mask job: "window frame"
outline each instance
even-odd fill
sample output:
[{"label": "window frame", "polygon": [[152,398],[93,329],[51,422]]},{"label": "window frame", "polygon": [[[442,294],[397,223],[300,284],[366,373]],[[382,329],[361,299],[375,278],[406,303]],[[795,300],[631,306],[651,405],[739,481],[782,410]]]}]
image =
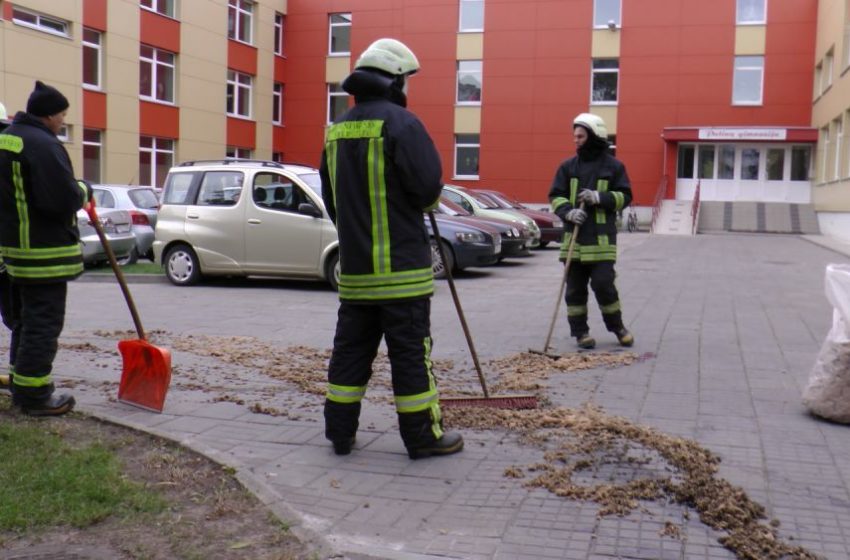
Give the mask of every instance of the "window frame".
[{"label": "window frame", "polygon": [[[733,66],[732,101],[732,106],[762,106],[764,103],[764,87],[765,65],[765,56],[761,55],[745,55],[734,57]],[[751,72],[758,69],[759,75],[759,92],[758,101],[740,101],[735,99],[736,89],[736,85],[739,79],[739,71],[744,72]],[[743,59],[759,59],[761,63],[759,67],[751,66],[747,66],[739,67],[737,63]]]},{"label": "window frame", "polygon": [[275,55],[283,57],[285,52],[285,29],[286,15],[279,12],[275,12],[274,17],[274,47],[273,51]]},{"label": "window frame", "polygon": [[249,148],[227,145],[225,151],[225,160],[249,159],[253,159],[253,150]]},{"label": "window frame", "polygon": [[[767,21],[768,5],[768,0],[736,0],[736,25],[742,26],[749,25],[766,25]],[[744,2],[761,2],[762,6],[762,10],[763,17],[759,20],[752,19],[750,20],[745,20],[741,18],[742,7],[745,5]]]},{"label": "window frame", "polygon": [[[230,117],[248,119],[252,119],[253,109],[253,76],[236,71],[228,68],[226,82],[227,86],[226,103],[226,114]],[[244,95],[247,96],[247,115],[237,112]],[[240,78],[247,78],[248,82],[246,85]],[[227,106],[230,102],[232,96],[232,109]],[[230,93],[231,87],[233,92]]]},{"label": "window frame", "polygon": [[[333,12],[328,14],[328,56],[351,56],[351,40],[352,18],[352,12]],[[333,51],[333,37],[334,28],[345,28],[348,27],[348,44],[349,46],[347,51]],[[339,16],[343,17],[347,16],[347,22],[337,23],[333,21],[333,16]]]},{"label": "window frame", "polygon": [[[83,178],[93,183],[101,183],[103,172],[103,130],[92,128],[84,128],[83,133],[82,144]],[[97,151],[97,177],[95,178],[86,175],[86,148],[96,147]],[[97,133],[97,140],[86,139],[88,133]]]},{"label": "window frame", "polygon": [[[600,57],[591,59],[590,104],[593,105],[614,106],[618,105],[619,99],[619,58],[604,58]],[[596,82],[596,77],[603,74],[615,74],[616,82],[616,86],[614,94],[614,100],[595,100]],[[595,68],[596,63],[604,61],[616,61],[617,65],[616,69],[608,68]]]},{"label": "window frame", "polygon": [[[480,59],[471,59],[469,60],[458,60],[456,67],[456,95],[455,104],[462,106],[480,106],[482,102],[483,92],[483,61]],[[460,100],[461,76],[467,75],[477,76],[479,85],[479,100]],[[470,63],[478,63],[478,70],[462,70],[461,65]]]},{"label": "window frame", "polygon": [[[176,139],[153,136],[139,135],[139,165],[138,174],[140,186],[148,186],[155,189],[159,189],[164,187],[168,172],[162,177],[162,187],[156,184],[158,178],[156,172],[157,166],[156,162],[158,154],[165,154],[170,156],[171,160],[169,169],[174,166],[176,159]],[[141,157],[143,153],[150,154],[150,184],[146,185],[142,185],[142,178]],[[151,141],[151,147],[142,146],[142,139],[149,138]],[[160,147],[159,144],[167,142],[171,144],[171,148]]]},{"label": "window frame", "polygon": [[833,86],[834,62],[834,46],[829,48],[824,56],[823,63],[822,73],[821,77],[824,83],[822,85],[820,89],[821,94],[826,92]]},{"label": "window frame", "polygon": [[832,181],[839,181],[842,177],[841,169],[843,144],[845,136],[843,121],[841,116],[832,121],[835,129],[835,139],[833,151],[835,160],[833,166]]},{"label": "window frame", "polygon": [[[55,16],[51,16],[13,4],[11,7],[11,19],[14,24],[56,36],[70,39],[72,38],[71,31],[72,22],[59,18]],[[60,31],[52,27],[43,24],[43,21],[51,22],[62,27],[65,31]],[[18,14],[30,16],[36,19],[35,23],[20,18]]]},{"label": "window frame", "polygon": [[617,16],[614,20],[616,30],[622,27],[622,0],[593,0],[593,29],[610,29],[609,22],[613,21],[609,18],[603,22],[598,22],[599,6],[600,2],[611,1],[617,1]]},{"label": "window frame", "polygon": [[[177,71],[176,64],[177,54],[163,49],[159,49],[148,44],[140,43],[139,48],[140,73],[139,90],[139,98],[146,101],[174,105],[176,101],[177,94],[176,89],[176,81]],[[171,99],[159,98],[157,91],[157,84],[159,83],[160,71],[160,66],[171,69],[170,82]],[[151,73],[149,81],[150,88],[149,93],[143,93],[141,90],[142,85],[141,74],[144,62],[150,63]],[[159,60],[159,54],[169,55],[171,58],[171,62],[163,61]],[[144,56],[141,51],[146,48],[151,50],[151,58]]]},{"label": "window frame", "polygon": [[[273,100],[272,123],[279,126],[282,126],[284,121],[284,107],[283,100],[285,88],[284,84],[280,82],[274,82],[273,88],[272,98]],[[276,120],[274,115],[277,110],[278,116]]]},{"label": "window frame", "polygon": [[[177,10],[177,0],[140,0],[139,4],[141,9],[170,18],[175,19]],[[146,1],[150,3],[150,6],[145,5]],[[171,9],[168,9],[169,5]]]},{"label": "window frame", "polygon": [[[346,97],[346,110],[347,110],[349,101],[348,100],[349,94],[342,89],[341,83],[336,82],[326,83],[327,101],[327,125],[330,125],[334,123],[334,117],[332,109],[332,102],[334,98]],[[340,91],[331,91],[331,87],[338,87]]]},{"label": "window frame", "polygon": [[[103,90],[103,32],[92,28],[84,27],[81,40],[81,45],[83,53],[83,64],[82,87],[88,89]],[[96,60],[96,68],[97,84],[85,82],[86,74],[85,70],[86,56],[85,58],[86,49],[90,49],[96,53],[95,62]],[[87,32],[96,34],[98,42],[94,43],[86,39]]]},{"label": "window frame", "polygon": [[[454,134],[454,144],[453,155],[454,159],[453,172],[453,179],[462,180],[480,180],[480,161],[481,149],[480,134]],[[462,148],[474,148],[478,150],[478,173],[474,175],[462,175],[458,173],[459,151]],[[461,142],[460,138],[465,136],[478,136],[478,142]]]},{"label": "window frame", "polygon": [[[484,22],[485,0],[459,0],[458,5],[458,33],[478,33],[484,31]],[[464,27],[464,6],[480,6],[480,13],[481,27]]]},{"label": "window frame", "polygon": [[[248,45],[254,45],[254,8],[257,4],[251,0],[228,0],[228,31],[227,35],[229,40],[233,40]],[[247,19],[247,39],[240,38],[240,32],[244,19]]]}]

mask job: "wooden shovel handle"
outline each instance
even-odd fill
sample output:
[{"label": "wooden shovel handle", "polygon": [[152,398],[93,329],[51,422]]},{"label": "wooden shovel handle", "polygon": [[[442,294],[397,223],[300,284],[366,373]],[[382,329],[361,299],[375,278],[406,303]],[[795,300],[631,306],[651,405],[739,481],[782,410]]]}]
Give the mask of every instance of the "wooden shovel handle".
[{"label": "wooden shovel handle", "polygon": [[[570,265],[574,248],[580,225],[576,223],[573,228],[572,234],[568,248],[563,274],[561,280],[559,291],[545,343],[543,349],[543,354],[547,353],[550,346],[552,336],[557,319],[561,300],[563,299]],[[581,202],[579,208],[584,210],[585,204]]]},{"label": "wooden shovel handle", "polygon": [[119,265],[109,242],[104,232],[92,200],[84,207],[87,213],[107,254],[108,259],[117,279],[132,316],[137,333],[140,339],[146,340],[145,333],[137,310],[122,271]]}]

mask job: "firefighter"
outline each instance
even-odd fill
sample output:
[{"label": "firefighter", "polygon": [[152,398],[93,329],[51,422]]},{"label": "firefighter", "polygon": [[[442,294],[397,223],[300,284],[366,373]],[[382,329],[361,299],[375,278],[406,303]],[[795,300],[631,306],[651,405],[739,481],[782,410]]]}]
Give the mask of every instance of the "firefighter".
[{"label": "firefighter", "polygon": [[634,345],[634,337],[623,324],[619,296],[615,285],[616,237],[617,233],[616,220],[617,213],[628,206],[632,199],[630,183],[624,164],[609,153],[606,125],[601,117],[589,113],[581,113],[573,121],[573,134],[578,155],[563,162],[556,172],[549,194],[552,210],[568,224],[559,259],[565,262],[572,235],[570,225],[579,227],[567,276],[566,300],[571,336],[575,337],[580,348],[593,349],[597,341],[590,335],[587,319],[588,281],[594,292],[607,330],[615,334],[620,344],[627,347]]},{"label": "firefighter", "polygon": [[437,205],[442,190],[440,157],[421,120],[406,109],[408,77],[420,68],[415,54],[399,41],[386,38],[375,41],[359,57],[352,72],[343,83],[343,89],[355,97],[355,105],[329,128],[320,168],[323,200],[339,234],[339,311],[332,355],[330,359],[325,407],[326,436],[339,456],[352,452],[362,403],[382,336],[387,345],[400,432],[410,459],[460,452],[464,444],[460,434],[443,430],[435,378],[431,372],[430,297],[434,293],[430,242],[422,214]]},{"label": "firefighter", "polygon": [[[16,322],[12,312],[12,301],[14,288],[11,283],[4,264],[0,258],[0,316],[4,325],[10,330],[10,337],[14,338],[20,333],[15,327]],[[0,102],[0,134],[7,128],[10,123],[8,119],[8,115],[4,105]],[[10,374],[0,374],[0,389],[10,391]],[[11,366],[14,362],[14,356],[11,350],[16,346],[15,341],[10,341],[10,347],[9,362],[11,371]]]},{"label": "firefighter", "polygon": [[84,272],[75,213],[90,200],[91,188],[75,179],[70,159],[57,135],[62,128],[69,104],[65,96],[53,87],[37,81],[27,103],[26,112],[17,112],[12,123],[0,136],[0,249],[9,276],[15,289],[12,308],[17,334],[12,337],[11,389],[14,404],[27,414],[38,416],[54,416],[68,413],[75,404],[74,397],[67,394],[55,395],[51,371],[64,321],[67,283]]}]

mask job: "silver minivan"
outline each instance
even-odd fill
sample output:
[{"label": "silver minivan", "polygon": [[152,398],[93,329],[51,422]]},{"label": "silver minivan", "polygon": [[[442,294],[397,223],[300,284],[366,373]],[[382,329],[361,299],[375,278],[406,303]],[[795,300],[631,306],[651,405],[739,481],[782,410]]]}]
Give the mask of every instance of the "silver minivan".
[{"label": "silver minivan", "polygon": [[195,285],[203,276],[261,276],[297,279],[318,279],[327,281],[336,290],[339,276],[337,232],[323,205],[319,171],[307,166],[255,160],[187,161],[171,169],[166,179],[156,226],[153,248],[156,262],[163,264],[168,279],[177,286]]}]

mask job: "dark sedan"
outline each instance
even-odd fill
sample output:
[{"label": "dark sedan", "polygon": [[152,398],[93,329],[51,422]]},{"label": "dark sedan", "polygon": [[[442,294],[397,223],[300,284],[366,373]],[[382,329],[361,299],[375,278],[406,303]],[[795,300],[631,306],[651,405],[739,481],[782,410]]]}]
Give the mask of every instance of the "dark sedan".
[{"label": "dark sedan", "polygon": [[487,198],[500,208],[511,209],[522,213],[533,219],[538,226],[541,232],[540,247],[544,247],[551,242],[560,243],[563,237],[564,231],[564,225],[562,220],[557,216],[552,213],[543,211],[535,210],[526,207],[519,202],[507,195],[498,191],[483,189],[477,189],[473,191]]},{"label": "dark sedan", "polygon": [[447,262],[442,262],[430,220],[426,214],[425,223],[432,241],[432,265],[435,277],[440,278],[445,276],[447,267],[452,272],[462,270],[469,267],[493,265],[498,262],[502,247],[500,234],[496,228],[480,223],[468,223],[462,219],[435,212],[435,217],[440,235],[440,240]]},{"label": "dark sedan", "polygon": [[519,224],[493,218],[484,218],[473,215],[460,206],[442,196],[437,211],[438,215],[445,215],[454,217],[465,223],[472,225],[485,225],[495,229],[501,234],[501,253],[498,260],[508,257],[525,256],[529,254],[529,246],[532,236],[531,232]]}]

